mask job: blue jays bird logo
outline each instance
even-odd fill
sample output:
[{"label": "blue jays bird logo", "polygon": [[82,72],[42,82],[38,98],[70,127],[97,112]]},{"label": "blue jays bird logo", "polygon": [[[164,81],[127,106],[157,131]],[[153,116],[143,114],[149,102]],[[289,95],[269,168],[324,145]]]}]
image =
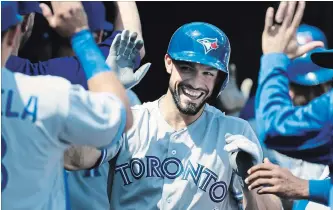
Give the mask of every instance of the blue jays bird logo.
[{"label": "blue jays bird logo", "polygon": [[206,54],[212,50],[216,50],[219,47],[217,42],[217,38],[201,38],[203,39],[198,39],[197,42],[199,42],[204,47],[205,53]]}]

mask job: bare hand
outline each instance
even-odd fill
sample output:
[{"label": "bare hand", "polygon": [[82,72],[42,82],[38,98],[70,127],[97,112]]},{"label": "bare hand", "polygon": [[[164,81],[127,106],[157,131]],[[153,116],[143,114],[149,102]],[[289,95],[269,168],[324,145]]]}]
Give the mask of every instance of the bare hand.
[{"label": "bare hand", "polygon": [[245,179],[245,183],[249,184],[249,190],[258,189],[259,187],[258,194],[273,194],[283,198],[294,199],[307,199],[309,194],[308,189],[308,180],[303,180],[295,176],[287,169],[282,168],[277,165],[272,164],[266,157],[264,163],[251,167],[248,172],[250,175]]},{"label": "bare hand", "polygon": [[275,15],[275,21],[282,24],[273,24],[274,13],[274,9],[271,7],[267,9],[265,21],[265,25],[264,30],[262,36],[262,46],[263,54],[274,53],[284,53],[291,59],[298,57],[313,49],[317,47],[323,47],[325,43],[317,41],[311,42],[301,46],[297,44],[296,33],[297,29],[299,26],[302,19],[305,7],[305,1],[300,1],[296,10],[296,7],[297,2],[293,1],[284,1],[280,3],[277,13]]},{"label": "bare hand", "polygon": [[68,37],[72,36],[76,33],[89,28],[88,23],[87,17],[81,2],[72,2],[52,1],[51,3],[54,15],[49,6],[43,3],[40,4],[40,7],[42,10],[43,15],[46,19],[51,27],[57,31],[61,36]]}]

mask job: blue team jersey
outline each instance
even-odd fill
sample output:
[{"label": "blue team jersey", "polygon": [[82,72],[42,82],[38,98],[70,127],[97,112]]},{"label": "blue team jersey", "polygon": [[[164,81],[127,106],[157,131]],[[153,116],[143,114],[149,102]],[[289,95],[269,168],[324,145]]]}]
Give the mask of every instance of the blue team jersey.
[{"label": "blue team jersey", "polygon": [[[267,147],[292,157],[305,160],[311,162],[329,165],[332,169],[333,161],[333,89],[326,93],[314,99],[308,104],[304,106],[293,106],[293,105],[288,93],[289,89],[289,81],[286,73],[290,60],[286,55],[273,53],[262,56],[255,105],[257,127],[260,141],[264,143]],[[332,181],[332,171],[330,171],[330,176]]]}]

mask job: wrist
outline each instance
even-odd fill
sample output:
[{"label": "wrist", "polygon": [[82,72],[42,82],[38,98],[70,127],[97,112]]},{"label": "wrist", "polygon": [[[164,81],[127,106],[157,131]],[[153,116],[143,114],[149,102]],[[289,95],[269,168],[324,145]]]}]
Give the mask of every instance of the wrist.
[{"label": "wrist", "polygon": [[81,26],[83,27],[79,27],[75,29],[74,34],[74,35],[80,32],[85,30],[89,31],[89,27],[87,26]]},{"label": "wrist", "polygon": [[307,180],[300,179],[300,186],[301,186],[299,194],[300,197],[297,199],[302,199],[307,200],[309,197],[309,181]]},{"label": "wrist", "polygon": [[74,34],[71,38],[71,42],[73,50],[77,56],[81,64],[86,75],[87,80],[91,79],[93,77],[97,74],[102,72],[106,72],[110,71],[110,68],[106,65],[104,56],[100,50],[97,46],[91,32],[87,29],[79,31],[79,32]]}]

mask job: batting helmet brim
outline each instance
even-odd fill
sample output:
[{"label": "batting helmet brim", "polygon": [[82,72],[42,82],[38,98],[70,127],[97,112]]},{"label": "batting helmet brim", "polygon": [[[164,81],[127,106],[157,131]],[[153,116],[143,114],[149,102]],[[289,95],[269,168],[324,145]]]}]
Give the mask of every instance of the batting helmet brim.
[{"label": "batting helmet brim", "polygon": [[180,61],[183,61],[197,63],[213,67],[226,73],[228,73],[228,69],[222,62],[217,59],[213,57],[207,56],[205,56],[200,53],[190,52],[188,52],[184,51],[186,52],[169,53],[169,55],[172,59]]},{"label": "batting helmet brim", "polygon": [[320,51],[314,52],[310,55],[312,62],[319,66],[324,68],[328,68],[333,70],[333,49],[329,50],[321,49]]}]

